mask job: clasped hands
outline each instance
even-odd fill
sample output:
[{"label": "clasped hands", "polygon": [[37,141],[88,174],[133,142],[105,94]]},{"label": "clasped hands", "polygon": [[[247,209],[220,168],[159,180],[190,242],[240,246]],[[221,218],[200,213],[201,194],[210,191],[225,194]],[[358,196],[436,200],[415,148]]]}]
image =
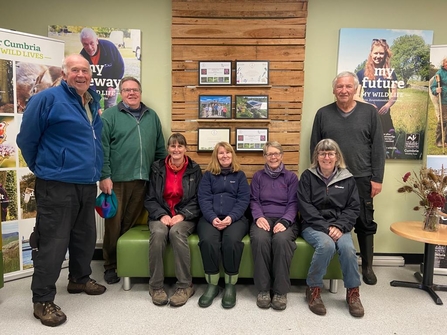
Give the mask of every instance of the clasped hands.
[{"label": "clasped hands", "polygon": [[334,226],[330,226],[328,229],[328,235],[332,238],[334,242],[337,242],[339,238],[343,235],[342,231],[338,228]]},{"label": "clasped hands", "polygon": [[168,215],[164,215],[160,220],[163,224],[169,227],[173,226],[179,222],[184,221],[184,217],[182,214],[178,214],[172,217],[171,217]]},{"label": "clasped hands", "polygon": [[227,216],[222,220],[216,217],[212,222],[212,224],[216,229],[221,230],[225,229],[227,226],[231,225],[232,221],[231,217]]}]

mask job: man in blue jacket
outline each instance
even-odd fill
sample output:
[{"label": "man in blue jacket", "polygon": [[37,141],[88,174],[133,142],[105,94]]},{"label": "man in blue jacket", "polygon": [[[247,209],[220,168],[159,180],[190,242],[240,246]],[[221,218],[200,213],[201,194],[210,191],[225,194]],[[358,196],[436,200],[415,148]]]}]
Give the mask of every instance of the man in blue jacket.
[{"label": "man in blue jacket", "polygon": [[80,34],[80,37],[83,48],[80,53],[89,63],[92,70],[92,77],[91,88],[104,97],[104,109],[106,109],[116,105],[117,95],[116,90],[124,74],[124,61],[117,47],[111,42],[107,40],[99,39],[94,31],[90,28],[83,28]]},{"label": "man in blue jacket", "polygon": [[104,293],[106,288],[90,278],[92,271],[90,265],[96,244],[95,201],[97,190],[96,183],[99,179],[103,160],[103,152],[101,142],[102,121],[98,112],[100,108],[100,96],[89,88],[91,77],[91,70],[87,61],[79,53],[66,57],[62,65],[62,76],[63,80],[59,86],[47,89],[32,97],[28,102],[17,139],[17,143],[29,168],[36,175],[35,194],[37,205],[36,225],[30,239],[34,269],[31,287],[33,294],[34,316],[47,326],[58,326],[66,321],[66,316],[54,302],[56,291],[56,284],[67,249],[69,250],[69,282],[67,288],[68,293],[85,293],[91,295],[98,295]]}]

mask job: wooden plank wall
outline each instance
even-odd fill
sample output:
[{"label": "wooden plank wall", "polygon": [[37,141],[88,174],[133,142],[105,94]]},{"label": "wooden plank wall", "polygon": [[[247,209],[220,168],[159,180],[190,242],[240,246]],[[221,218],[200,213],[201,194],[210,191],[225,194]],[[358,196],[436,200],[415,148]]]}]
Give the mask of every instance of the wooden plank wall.
[{"label": "wooden plank wall", "polygon": [[[188,143],[189,155],[205,169],[209,161],[210,153],[197,153],[197,128],[231,128],[231,144],[235,147],[235,128],[269,128],[269,140],[275,140],[281,143],[285,151],[283,160],[289,170],[298,172],[300,145],[300,134],[303,96],[305,43],[307,12],[307,0],[172,0],[172,118],[171,131],[184,133]],[[245,87],[241,86],[198,86],[198,61],[235,61],[238,60],[269,60],[269,85]],[[198,103],[199,95],[231,95],[233,101],[232,112],[234,117],[234,95],[269,95],[269,120],[246,120],[239,119],[219,120],[198,119]],[[263,167],[264,159],[261,152],[237,152],[238,157],[249,180],[255,172]],[[233,84],[235,78],[233,62]]]}]

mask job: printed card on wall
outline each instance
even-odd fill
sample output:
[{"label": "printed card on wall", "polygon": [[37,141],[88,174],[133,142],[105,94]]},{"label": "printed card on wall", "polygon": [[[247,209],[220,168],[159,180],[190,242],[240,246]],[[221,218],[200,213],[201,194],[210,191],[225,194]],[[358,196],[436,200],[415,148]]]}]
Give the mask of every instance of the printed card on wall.
[{"label": "printed card on wall", "polygon": [[118,88],[121,79],[126,76],[131,76],[140,80],[141,41],[141,31],[136,29],[127,29],[104,27],[91,27],[56,25],[52,25],[48,27],[48,36],[57,39],[65,41],[65,55],[76,53],[80,53],[89,61],[92,72],[92,79],[90,87],[102,96],[101,105],[104,109],[114,106],[121,100],[119,95]]},{"label": "printed card on wall", "polygon": [[359,79],[359,87],[357,91],[356,99],[374,105],[380,116],[387,152],[387,159],[422,159],[426,125],[429,73],[429,56],[430,48],[433,38],[433,31],[423,30],[371,29],[345,28],[340,30],[338,72],[349,71],[356,73]]}]

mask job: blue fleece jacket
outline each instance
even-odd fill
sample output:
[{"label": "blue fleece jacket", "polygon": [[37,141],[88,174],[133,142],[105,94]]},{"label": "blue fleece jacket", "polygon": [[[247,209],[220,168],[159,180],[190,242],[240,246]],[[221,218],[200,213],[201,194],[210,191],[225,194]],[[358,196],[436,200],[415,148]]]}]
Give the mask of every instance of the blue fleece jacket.
[{"label": "blue fleece jacket", "polygon": [[69,183],[92,184],[99,180],[101,170],[103,163],[103,152],[101,142],[102,121],[98,113],[100,97],[97,93],[90,89],[88,91],[93,98],[89,105],[93,118],[90,124],[86,111],[82,104],[82,100],[74,88],[69,87],[63,80],[60,86],[44,90],[31,98],[28,103],[24,113],[19,134],[17,136],[17,143],[29,168],[38,178]]},{"label": "blue fleece jacket", "polygon": [[244,214],[249,205],[250,197],[250,190],[244,171],[239,171],[234,173],[214,175],[206,170],[199,184],[198,195],[199,204],[204,218],[211,223],[217,217],[223,220],[226,216],[230,216],[233,222],[239,220]]}]

